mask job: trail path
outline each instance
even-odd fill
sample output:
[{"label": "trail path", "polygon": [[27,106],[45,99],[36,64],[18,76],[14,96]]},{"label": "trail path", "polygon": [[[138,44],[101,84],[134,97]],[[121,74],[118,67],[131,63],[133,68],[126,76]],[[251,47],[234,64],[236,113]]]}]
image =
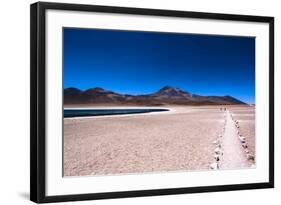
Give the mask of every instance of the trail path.
[{"label": "trail path", "polygon": [[227,109],[226,113],[225,120],[226,118],[225,131],[222,138],[222,144],[223,154],[222,159],[220,162],[220,168],[223,169],[233,169],[238,167],[241,168],[245,167],[249,167],[249,162],[246,157],[246,155],[244,151],[240,141],[238,137],[237,130],[234,121],[232,120],[230,112]]}]

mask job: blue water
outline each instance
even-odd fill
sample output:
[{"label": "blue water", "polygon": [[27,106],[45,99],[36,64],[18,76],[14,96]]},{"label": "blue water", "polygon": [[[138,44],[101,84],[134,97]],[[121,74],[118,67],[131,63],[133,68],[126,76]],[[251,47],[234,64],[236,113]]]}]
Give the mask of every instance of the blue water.
[{"label": "blue water", "polygon": [[64,118],[78,117],[97,116],[115,115],[134,114],[148,113],[153,112],[157,112],[168,111],[168,109],[64,109]]}]

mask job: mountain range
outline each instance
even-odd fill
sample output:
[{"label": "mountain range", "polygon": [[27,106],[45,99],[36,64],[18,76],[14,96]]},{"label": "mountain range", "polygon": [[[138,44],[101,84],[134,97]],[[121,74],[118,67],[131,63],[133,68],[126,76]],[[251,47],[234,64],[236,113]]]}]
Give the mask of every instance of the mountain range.
[{"label": "mountain range", "polygon": [[224,105],[247,104],[231,96],[203,96],[189,93],[180,89],[169,86],[166,86],[154,93],[142,95],[133,95],[121,94],[98,87],[88,89],[83,91],[79,89],[73,87],[64,89],[64,105],[73,104],[97,104],[120,105],[126,105],[149,106],[172,105]]}]

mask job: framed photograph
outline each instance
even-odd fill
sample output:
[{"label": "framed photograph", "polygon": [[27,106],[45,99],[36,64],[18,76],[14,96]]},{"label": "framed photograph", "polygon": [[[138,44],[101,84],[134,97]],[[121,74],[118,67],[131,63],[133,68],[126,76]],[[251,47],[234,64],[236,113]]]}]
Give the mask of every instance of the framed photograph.
[{"label": "framed photograph", "polygon": [[274,188],[274,18],[272,17],[148,9],[40,2],[31,5],[31,156],[30,197],[35,203],[116,198],[250,189]]}]

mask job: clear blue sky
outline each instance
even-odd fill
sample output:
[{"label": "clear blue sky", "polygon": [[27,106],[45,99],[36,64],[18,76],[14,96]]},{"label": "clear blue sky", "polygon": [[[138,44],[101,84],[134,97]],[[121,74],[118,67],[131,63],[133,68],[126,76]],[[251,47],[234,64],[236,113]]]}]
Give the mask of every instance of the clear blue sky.
[{"label": "clear blue sky", "polygon": [[120,93],[127,94],[145,94],[152,93],[167,85],[180,88],[191,93],[202,95],[230,95],[247,103],[255,103],[255,38],[251,37],[240,37],[170,33],[130,31],[64,28],[64,44],[63,48],[64,56],[64,88],[75,87],[83,90],[95,87],[100,87]]}]

